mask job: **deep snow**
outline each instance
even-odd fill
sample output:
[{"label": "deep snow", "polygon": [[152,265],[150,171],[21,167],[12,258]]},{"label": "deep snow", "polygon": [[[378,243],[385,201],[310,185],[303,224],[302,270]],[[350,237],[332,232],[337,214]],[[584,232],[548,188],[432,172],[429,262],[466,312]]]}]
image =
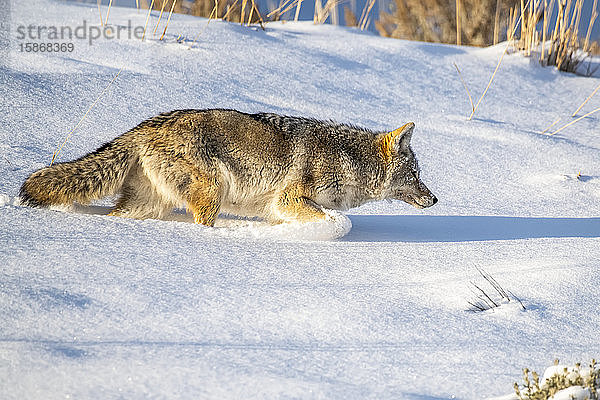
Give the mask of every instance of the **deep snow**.
[{"label": "deep snow", "polygon": [[[471,107],[452,63],[457,62],[474,97],[481,94],[504,46],[479,49],[385,39],[350,29],[306,23],[268,24],[265,30],[183,16],[173,16],[166,42],[130,40],[75,41],[74,53],[33,54],[20,52],[15,30],[18,25],[75,25],[99,23],[96,7],[41,0],[11,4],[11,51],[0,70],[3,97],[0,103],[0,334],[0,390],[5,398],[323,398],[478,399],[510,393],[524,366],[542,372],[556,357],[569,364],[599,356],[600,234],[600,115],[596,114],[551,137],[538,134],[560,115],[564,123],[600,80],[564,74],[513,54],[507,56],[474,121],[465,121]],[[197,226],[179,212],[166,221],[138,221],[105,216],[110,200],[60,211],[24,208],[15,200],[20,185],[30,172],[47,165],[54,151],[121,67],[125,69],[74,133],[60,155],[59,162],[79,157],[158,112],[181,108],[235,108],[245,111],[268,111],[355,123],[374,129],[393,129],[410,120],[417,124],[412,143],[422,168],[422,177],[441,202],[423,212],[399,202],[369,204],[348,213],[353,229],[341,239],[332,240],[331,226],[269,226],[257,221],[223,218],[215,229]],[[483,284],[476,268],[482,268],[523,301],[526,311],[511,303],[484,313],[467,313],[473,282]],[[112,8],[111,23],[144,25],[146,15],[135,10]],[[582,112],[599,107],[600,97],[592,98]],[[178,35],[192,40],[201,32],[194,46],[176,41]]]}]

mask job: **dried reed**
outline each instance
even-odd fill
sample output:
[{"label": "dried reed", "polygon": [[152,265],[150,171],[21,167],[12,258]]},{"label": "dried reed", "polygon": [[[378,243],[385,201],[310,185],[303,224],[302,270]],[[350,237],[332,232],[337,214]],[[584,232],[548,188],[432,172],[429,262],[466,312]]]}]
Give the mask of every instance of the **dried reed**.
[{"label": "dried reed", "polygon": [[[260,12],[256,4],[255,0],[251,0],[253,9],[254,9],[257,15],[258,21],[260,26],[263,31],[265,30],[264,23],[264,21]],[[248,20],[249,25],[250,24],[252,20],[251,15]]]},{"label": "dried reed", "polygon": [[[314,23],[321,24],[325,23],[331,12],[336,6],[345,0],[327,0],[326,5],[320,8],[317,13],[317,9],[315,6],[315,14]],[[371,0],[369,1],[375,1]]]},{"label": "dried reed", "polygon": [[592,8],[592,13],[590,17],[590,21],[589,21],[586,35],[583,48],[583,51],[586,52],[590,51],[590,41],[589,41],[592,28],[598,16],[598,2],[599,1],[595,0],[594,1]]},{"label": "dried reed", "polygon": [[165,35],[174,9],[176,2],[176,0],[173,0],[173,1],[165,27],[161,36],[159,40],[163,40],[163,39]]},{"label": "dried reed", "polygon": [[191,49],[196,42],[197,40],[203,32],[207,29],[214,14],[217,6],[216,7],[216,3],[212,10],[210,15],[209,15],[207,23],[202,30],[200,30],[194,39],[190,44],[187,49]]},{"label": "dried reed", "polygon": [[[476,268],[479,273],[488,283],[493,290],[485,290],[479,285],[473,282],[470,283],[476,290],[475,294],[476,298],[471,301],[467,301],[471,307],[466,311],[475,312],[481,312],[496,308],[501,306],[500,302],[503,301],[508,303],[514,300],[520,304],[522,310],[526,310],[526,308],[521,300],[510,291],[505,289],[488,273],[480,268]],[[496,292],[492,297],[492,293]]]},{"label": "dried reed", "polygon": [[575,117],[576,115],[583,107],[596,93],[600,88],[600,83],[584,101],[576,110],[572,115],[572,117]]},{"label": "dried reed", "polygon": [[474,107],[471,95],[465,82],[462,77],[461,71],[459,69],[456,63],[453,63],[458,73],[460,79],[466,91],[472,108],[472,112],[474,112]]},{"label": "dried reed", "polygon": [[500,14],[501,0],[497,0],[496,3],[495,15],[494,20],[494,30],[493,45],[497,44],[499,40],[500,28]]},{"label": "dried reed", "polygon": [[102,26],[104,26],[104,23],[101,10],[101,0],[97,0],[97,4],[100,20]]},{"label": "dried reed", "polygon": [[154,0],[152,0],[150,6],[149,6],[146,20],[142,37],[141,41],[145,39],[145,35],[149,19],[152,9],[154,2]]},{"label": "dried reed", "polygon": [[163,13],[165,7],[167,2],[166,0],[162,0],[161,8],[158,20],[153,31],[153,34],[155,37],[157,29],[160,23]]},{"label": "dried reed", "polygon": [[370,0],[366,2],[360,17],[358,25],[360,27],[360,31],[365,29],[367,25],[368,17],[372,9],[375,4],[375,0]]},{"label": "dried reed", "polygon": [[277,20],[285,13],[281,10],[286,10],[293,8],[298,2],[298,0],[283,0],[285,1],[281,1],[278,7],[267,14],[267,18],[272,18],[270,17],[275,16],[276,21]]},{"label": "dried reed", "polygon": [[62,149],[68,141],[74,132],[81,124],[95,105],[97,104],[100,99],[109,88],[119,75],[124,68],[124,66],[119,69],[117,73],[109,83],[102,91],[95,100],[90,106],[85,113],[78,122],[74,128],[70,131],[61,145],[59,145],[53,154],[50,164],[51,167],[60,153]]},{"label": "dried reed", "polygon": [[270,12],[267,16],[267,17],[271,17],[271,16],[276,14],[279,18],[280,17],[291,10],[295,7],[300,3],[300,0],[286,0],[285,2],[281,3],[281,5],[276,9]]},{"label": "dried reed", "polygon": [[294,21],[298,21],[300,10],[302,2],[302,0],[298,0],[297,4],[296,11],[294,19]]},{"label": "dried reed", "polygon": [[542,131],[539,133],[544,134],[548,131],[562,119],[559,116],[555,121]]},{"label": "dried reed", "polygon": [[106,19],[104,25],[107,25],[108,24],[108,20],[111,7],[112,3],[112,0],[110,0],[109,3],[107,12],[106,17]]},{"label": "dried reed", "polygon": [[[510,35],[509,34],[508,42],[502,54],[499,59],[495,69],[484,91],[473,109],[471,114],[467,120],[472,120],[473,117],[479,105],[483,99],[492,83],[497,72],[503,59],[507,52],[511,42],[514,36],[516,29],[523,14],[521,14],[517,20],[513,29]],[[532,0],[528,0],[527,4],[528,3]]]},{"label": "dried reed", "polygon": [[552,133],[548,134],[548,136],[552,136],[556,134],[566,128],[586,117],[600,111],[600,107],[597,108],[576,119],[558,129]]},{"label": "dried reed", "polygon": [[240,17],[240,25],[243,25],[244,21],[245,10],[247,2],[247,0],[242,0],[241,12]]},{"label": "dried reed", "polygon": [[227,8],[226,14],[221,18],[224,20],[229,21],[228,17],[231,12],[237,4],[239,1],[240,0],[235,0],[233,4],[232,5],[228,5]]},{"label": "dried reed", "polygon": [[461,0],[456,0],[456,44],[460,46],[461,44]]},{"label": "dried reed", "polygon": [[344,6],[344,19],[346,26],[354,27],[358,27],[358,22],[356,16],[352,11],[350,7],[346,6]]}]

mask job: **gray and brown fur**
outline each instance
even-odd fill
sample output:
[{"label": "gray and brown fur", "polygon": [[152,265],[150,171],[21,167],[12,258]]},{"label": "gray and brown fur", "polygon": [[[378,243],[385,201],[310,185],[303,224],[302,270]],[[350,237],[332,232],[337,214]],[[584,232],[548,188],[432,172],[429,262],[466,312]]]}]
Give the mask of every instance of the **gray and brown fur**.
[{"label": "gray and brown fur", "polygon": [[324,209],[345,210],[374,200],[400,199],[420,208],[432,206],[438,200],[420,180],[416,158],[409,144],[414,126],[411,122],[392,132],[376,132],[353,126],[297,117],[289,117],[266,113],[248,114],[232,110],[181,110],[164,113],[147,120],[93,152],[73,161],[56,164],[33,173],[21,187],[20,196],[23,204],[41,207],[78,202],[83,204],[113,194],[120,195],[111,215],[138,218],[162,218],[176,207],[185,206],[193,215],[196,223],[212,226],[220,212],[244,216],[257,216],[274,223],[292,220],[307,221],[327,218]]}]

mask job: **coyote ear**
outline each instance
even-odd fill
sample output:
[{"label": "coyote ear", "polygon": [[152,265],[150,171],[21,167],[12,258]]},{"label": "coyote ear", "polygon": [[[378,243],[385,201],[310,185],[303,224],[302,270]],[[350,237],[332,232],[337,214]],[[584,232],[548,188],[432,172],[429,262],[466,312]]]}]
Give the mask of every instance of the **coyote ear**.
[{"label": "coyote ear", "polygon": [[413,122],[409,122],[401,127],[385,135],[390,137],[389,143],[392,148],[398,152],[408,148],[410,144],[410,142],[415,125]]},{"label": "coyote ear", "polygon": [[393,154],[397,154],[404,150],[408,149],[415,124],[411,122],[391,132],[382,134],[379,144],[381,153],[386,162],[390,161]]}]

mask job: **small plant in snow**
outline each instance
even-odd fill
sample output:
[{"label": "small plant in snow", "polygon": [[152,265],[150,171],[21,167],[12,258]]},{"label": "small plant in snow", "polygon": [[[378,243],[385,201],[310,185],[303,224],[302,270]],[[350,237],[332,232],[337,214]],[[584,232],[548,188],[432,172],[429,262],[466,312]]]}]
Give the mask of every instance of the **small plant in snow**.
[{"label": "small plant in snow", "polygon": [[476,297],[468,302],[471,307],[467,310],[473,312],[481,312],[499,307],[503,304],[508,303],[514,300],[519,303],[523,310],[526,309],[520,299],[516,297],[513,293],[505,289],[488,273],[477,267],[478,271],[484,279],[488,282],[491,287],[490,289],[483,289],[481,285],[471,282],[474,289],[474,293]]},{"label": "small plant in snow", "polygon": [[555,359],[554,366],[547,368],[541,381],[539,375],[535,371],[531,371],[531,379],[529,375],[530,371],[526,368],[523,371],[524,384],[520,385],[515,382],[514,387],[518,399],[523,400],[560,400],[577,399],[598,400],[600,392],[600,367],[593,358],[588,367],[583,367],[578,363],[573,367],[568,367],[563,365],[559,365],[559,361]]}]

